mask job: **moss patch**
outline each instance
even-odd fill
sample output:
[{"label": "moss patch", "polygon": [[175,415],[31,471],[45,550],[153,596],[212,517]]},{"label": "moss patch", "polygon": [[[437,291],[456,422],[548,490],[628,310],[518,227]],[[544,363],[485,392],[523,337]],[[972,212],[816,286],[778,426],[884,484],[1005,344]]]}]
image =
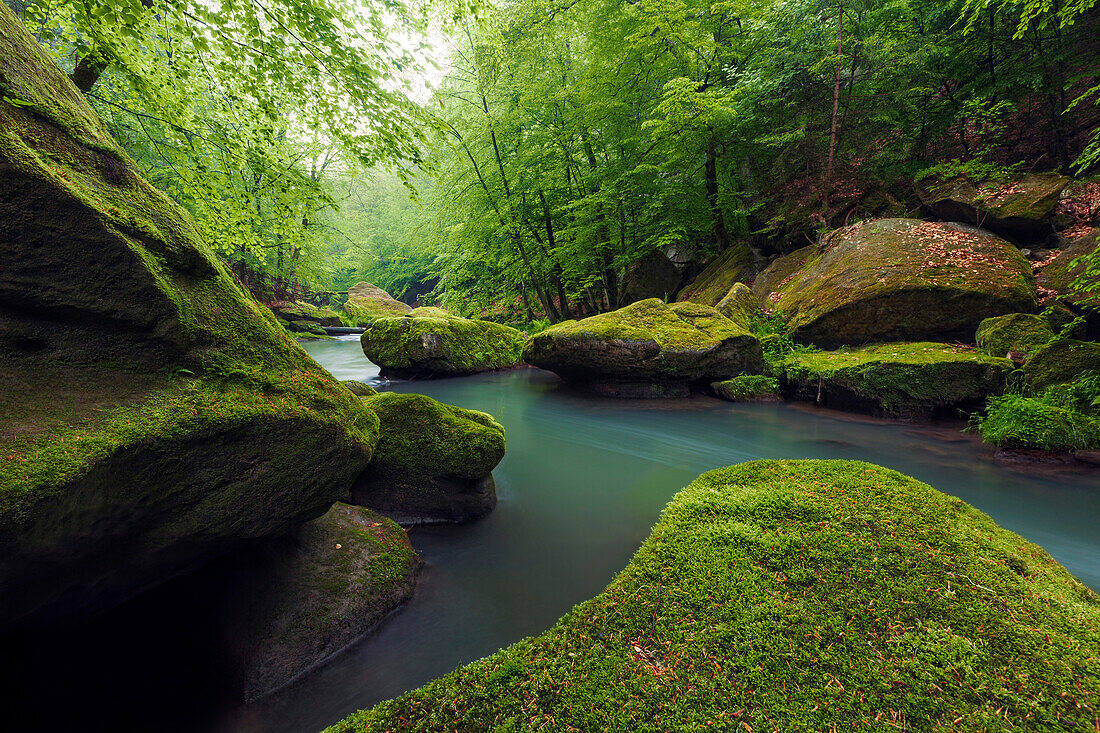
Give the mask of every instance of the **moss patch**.
[{"label": "moss patch", "polygon": [[[323,326],[330,326],[337,327],[343,325],[340,314],[330,308],[320,307],[301,301],[273,305],[272,310],[281,319],[291,324],[314,324],[314,327]],[[292,328],[291,330],[309,330]]]},{"label": "moss patch", "polygon": [[366,357],[380,367],[383,374],[397,376],[451,376],[511,367],[520,361],[523,345],[523,334],[515,329],[488,321],[465,319],[437,308],[417,308],[402,318],[391,317],[379,318],[360,338]]},{"label": "moss patch", "polygon": [[1010,314],[986,319],[980,323],[976,333],[976,340],[978,348],[987,355],[1004,357],[1010,352],[1016,352],[1025,355],[1033,352],[1053,338],[1056,334],[1046,316],[1029,314]]},{"label": "moss patch", "polygon": [[1039,392],[1052,385],[1070,382],[1084,372],[1100,368],[1100,343],[1058,338],[1051,341],[1036,351],[1025,363],[1023,368],[1025,377],[1034,391]]},{"label": "moss patch", "polygon": [[411,310],[410,306],[395,299],[387,292],[370,283],[360,282],[350,288],[348,300],[343,307],[344,312],[350,321],[356,325],[363,326],[368,326],[380,317],[405,315]]},{"label": "moss patch", "polygon": [[974,182],[964,177],[943,178],[932,176],[918,181],[916,188],[920,199],[937,217],[951,221],[962,221],[1011,236],[1026,237],[1053,230],[1047,220],[1052,213],[1064,188],[1070,183],[1070,179],[1056,174],[1029,174],[1020,179],[1011,181],[991,180]]},{"label": "moss patch", "polygon": [[780,364],[794,394],[804,399],[817,399],[819,393],[824,403],[830,406],[908,417],[923,416],[948,408],[974,405],[1002,389],[1013,366],[1009,360],[987,356],[973,349],[929,342],[891,343],[831,352],[805,352],[792,354]]},{"label": "moss patch", "polygon": [[745,241],[738,241],[722,252],[690,283],[685,287],[677,299],[681,301],[689,301],[715,307],[728,295],[735,284],[751,281],[757,272],[756,262],[751,249]]},{"label": "moss patch", "polygon": [[1095,721],[1100,693],[1100,599],[1035,545],[999,527],[985,514],[902,474],[865,463],[844,461],[757,461],[706,473],[675,497],[629,565],[599,596],[575,608],[547,633],[523,641],[397,699],[349,717],[329,731],[580,730],[620,731],[721,730],[811,731],[894,728],[925,731],[1087,730]]},{"label": "moss patch", "polygon": [[[1040,272],[1037,277],[1038,285],[1053,293],[1064,297],[1072,303],[1095,310],[1100,310],[1100,273],[1087,274],[1087,264],[1078,259],[1095,252],[1100,241],[1100,229],[1094,229],[1091,233],[1075,240],[1044,268]],[[1075,283],[1088,287],[1091,293],[1074,288]]]},{"label": "moss patch", "polygon": [[723,399],[736,402],[769,401],[782,401],[779,382],[776,378],[760,375],[742,375],[729,380],[712,383],[711,388],[715,395]]},{"label": "moss patch", "polygon": [[715,307],[723,315],[737,323],[751,329],[751,324],[760,316],[760,308],[754,295],[749,287],[743,283],[735,283]]}]

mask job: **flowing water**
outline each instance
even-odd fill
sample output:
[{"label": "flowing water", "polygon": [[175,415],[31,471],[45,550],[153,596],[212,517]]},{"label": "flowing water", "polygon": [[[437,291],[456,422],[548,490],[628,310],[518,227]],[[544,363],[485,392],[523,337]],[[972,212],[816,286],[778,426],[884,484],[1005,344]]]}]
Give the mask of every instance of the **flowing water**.
[{"label": "flowing water", "polygon": [[386,383],[363,355],[356,336],[340,340],[308,343],[304,347],[338,378],[367,381],[387,390],[424,393],[446,402],[491,413],[506,427],[507,455],[495,472],[500,504],[488,518],[467,526],[419,528],[409,534],[427,565],[413,600],[374,634],[281,693],[232,717],[224,730],[305,732],[318,730],[360,708],[397,695],[523,637],[544,631],[572,606],[598,593],[626,563],[672,495],[703,471],[757,458],[839,458],[864,460],[894,468],[974,504],[1005,526],[1040,544],[1089,586],[1100,591],[1100,471],[1074,471],[1044,476],[1027,475],[993,463],[991,449],[953,427],[926,427],[872,420],[789,404],[733,404],[701,396],[674,401],[617,401],[577,395],[561,387],[555,375],[529,368],[456,379]]}]

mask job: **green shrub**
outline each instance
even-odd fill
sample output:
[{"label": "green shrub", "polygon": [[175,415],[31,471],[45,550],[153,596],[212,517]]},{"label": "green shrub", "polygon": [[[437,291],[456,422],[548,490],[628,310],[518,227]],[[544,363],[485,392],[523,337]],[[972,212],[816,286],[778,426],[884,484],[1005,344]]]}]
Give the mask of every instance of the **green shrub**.
[{"label": "green shrub", "polygon": [[1100,419],[1074,409],[1053,404],[1045,397],[1025,397],[1018,395],[1008,394],[992,398],[987,405],[986,415],[974,418],[977,428],[986,442],[1002,447],[1017,448],[1037,448],[1049,451],[1063,451],[1085,449],[1100,446]]}]

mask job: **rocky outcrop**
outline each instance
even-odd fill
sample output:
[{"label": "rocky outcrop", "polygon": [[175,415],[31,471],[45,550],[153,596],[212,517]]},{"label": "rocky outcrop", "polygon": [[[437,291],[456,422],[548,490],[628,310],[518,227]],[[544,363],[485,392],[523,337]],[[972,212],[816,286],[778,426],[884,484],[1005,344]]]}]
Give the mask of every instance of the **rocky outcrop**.
[{"label": "rocky outcrop", "polygon": [[771,262],[766,269],[757,276],[753,283],[752,290],[760,306],[769,310],[774,310],[775,302],[779,297],[778,292],[806,263],[816,258],[821,253],[816,245],[809,245],[792,252],[778,257]]},{"label": "rocky outcrop", "polygon": [[462,375],[511,367],[518,364],[523,346],[523,334],[515,329],[489,321],[466,319],[437,308],[421,308],[414,309],[405,317],[386,317],[377,319],[361,337],[363,350],[369,360],[380,367],[382,375],[390,377],[442,377]]},{"label": "rocky outcrop", "polygon": [[982,319],[1014,312],[1035,312],[1037,305],[1035,286],[1029,263],[1014,246],[995,235],[965,225],[923,222],[909,219],[871,220],[832,232],[817,253],[808,256],[798,270],[782,279],[767,299],[770,306],[784,315],[796,340],[827,348],[887,341],[916,341],[928,339],[970,341]]},{"label": "rocky outcrop", "polygon": [[370,283],[360,282],[350,288],[348,292],[348,300],[343,307],[344,312],[353,323],[360,326],[368,326],[381,317],[405,315],[412,310],[410,306],[395,299],[384,290]]},{"label": "rocky outcrop", "polygon": [[987,229],[1017,240],[1029,240],[1054,232],[1050,218],[1062,192],[1070,182],[1068,178],[1055,174],[1028,174],[1021,179],[1012,181],[986,181],[975,183],[962,176],[945,180],[941,177],[928,177],[917,182],[916,189],[921,201],[937,218],[948,221],[964,222]]},{"label": "rocky outcrop", "polygon": [[[1037,274],[1037,283],[1047,294],[1059,296],[1071,304],[1095,312],[1100,312],[1100,275],[1086,276],[1087,262],[1077,262],[1079,258],[1095,252],[1100,241],[1100,229],[1095,229],[1089,234],[1075,239]],[[1089,293],[1072,287],[1075,281],[1085,285],[1095,286],[1093,292]]]},{"label": "rocky outcrop", "polygon": [[460,523],[476,519],[490,512],[496,504],[495,486],[491,472],[503,458],[505,451],[504,429],[488,414],[447,405],[420,394],[381,393],[364,399],[364,403],[380,418],[382,435],[369,468],[354,484],[352,502],[383,512],[404,524],[449,522]]},{"label": "rocky outcrop", "polygon": [[229,594],[219,600],[226,623],[222,631],[245,702],[256,700],[286,685],[371,631],[384,617],[411,598],[421,563],[404,530],[391,520],[368,509],[337,503],[324,515],[296,529],[290,536],[268,541],[234,556],[220,584]]},{"label": "rocky outcrop", "polygon": [[975,337],[978,348],[988,355],[1005,357],[1011,353],[1013,359],[1022,359],[1052,339],[1055,333],[1048,318],[1042,315],[1030,314],[1010,314],[983,320],[979,325]]},{"label": "rocky outcrop", "polygon": [[339,314],[331,309],[314,305],[301,301],[296,302],[276,303],[270,306],[277,318],[288,325],[289,330],[295,330],[306,331],[310,328],[295,327],[296,324],[311,324],[315,327],[338,327],[343,325]]},{"label": "rocky outcrop", "polygon": [[722,315],[746,327],[751,327],[752,322],[761,312],[755,296],[750,288],[743,283],[735,283],[730,289],[724,298],[717,303],[715,307]]},{"label": "rocky outcrop", "polygon": [[667,300],[673,297],[678,289],[681,278],[680,270],[661,251],[655,251],[626,267],[621,283],[621,304],[625,305],[649,298],[656,298]]},{"label": "rocky outcrop", "polygon": [[204,241],[188,214],[144,179],[56,63],[47,56],[6,6],[0,6],[0,311],[0,609],[0,629],[87,617],[249,540],[279,534],[326,511],[367,465],[377,434],[377,421],[349,391],[314,363],[263,308],[242,291]]},{"label": "rocky outcrop", "polygon": [[957,408],[977,407],[989,396],[1001,392],[1013,367],[1011,360],[987,356],[974,349],[938,343],[891,343],[833,352],[794,353],[782,362],[789,392],[797,399],[811,400],[828,407],[906,418],[925,418],[938,414],[957,415]]},{"label": "rocky outcrop", "polygon": [[732,379],[712,383],[710,386],[715,396],[728,401],[739,402],[775,402],[782,401],[779,383],[777,379],[763,375],[742,375]]},{"label": "rocky outcrop", "polygon": [[1040,392],[1049,386],[1073,381],[1084,371],[1100,371],[1100,343],[1064,338],[1060,338],[1051,341],[1034,352],[1024,364],[1023,368],[1025,377],[1034,392]]},{"label": "rocky outcrop", "polygon": [[655,298],[633,304],[617,311],[555,325],[532,337],[524,347],[524,359],[530,364],[553,371],[567,381],[608,396],[651,397],[685,395],[692,385],[701,385],[746,373],[759,373],[763,367],[762,351],[758,341],[747,328],[725,317],[713,308],[693,303],[666,304]]},{"label": "rocky outcrop", "polygon": [[692,282],[685,286],[677,299],[715,307],[728,296],[735,284],[750,282],[756,275],[759,270],[753,253],[746,241],[738,241],[719,254]]}]

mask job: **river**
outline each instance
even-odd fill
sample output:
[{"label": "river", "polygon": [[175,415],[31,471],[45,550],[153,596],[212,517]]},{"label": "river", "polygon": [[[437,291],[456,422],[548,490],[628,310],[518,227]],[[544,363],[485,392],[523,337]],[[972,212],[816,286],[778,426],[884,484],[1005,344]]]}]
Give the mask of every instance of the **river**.
[{"label": "river", "polygon": [[455,379],[385,383],[362,353],[356,336],[302,345],[339,379],[360,379],[386,390],[424,393],[446,402],[491,413],[506,427],[507,455],[495,472],[500,503],[488,518],[466,526],[416,528],[409,535],[427,565],[413,600],[378,631],[284,691],[252,707],[235,711],[219,729],[244,733],[305,733],[317,731],[358,709],[400,694],[528,635],[541,633],[574,605],[597,594],[626,563],[672,495],[703,471],[757,458],[856,458],[897,469],[965,500],[991,515],[998,523],[1038,543],[1090,587],[1100,591],[1100,471],[1067,471],[1035,476],[993,463],[991,449],[954,426],[920,426],[868,419],[793,404],[734,404],[702,396],[670,401],[618,401],[578,395],[562,387],[554,375],[534,369],[520,369]]}]

